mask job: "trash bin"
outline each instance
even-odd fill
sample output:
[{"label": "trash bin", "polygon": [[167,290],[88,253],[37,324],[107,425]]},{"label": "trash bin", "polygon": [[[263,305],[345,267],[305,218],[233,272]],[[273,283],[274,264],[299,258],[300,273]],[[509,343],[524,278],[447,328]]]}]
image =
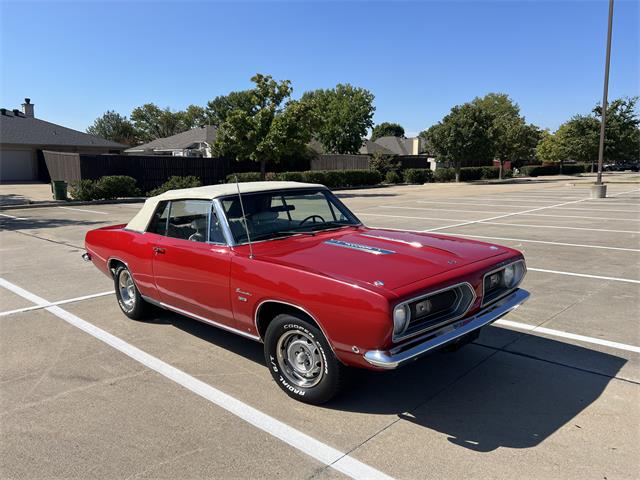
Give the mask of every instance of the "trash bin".
[{"label": "trash bin", "polygon": [[52,181],[52,186],[53,198],[56,200],[67,200],[67,182],[63,181]]}]

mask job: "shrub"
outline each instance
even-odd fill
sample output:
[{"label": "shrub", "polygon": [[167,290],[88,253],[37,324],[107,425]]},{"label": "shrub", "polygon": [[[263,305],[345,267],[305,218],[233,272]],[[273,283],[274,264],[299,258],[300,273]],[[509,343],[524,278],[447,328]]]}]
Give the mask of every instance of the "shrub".
[{"label": "shrub", "polygon": [[433,172],[429,169],[405,169],[403,172],[404,179],[406,183],[418,184],[422,184],[433,180]]},{"label": "shrub", "polygon": [[283,172],[277,174],[276,177],[277,180],[286,181],[304,182],[302,172]]},{"label": "shrub", "polygon": [[562,169],[562,173],[566,175],[571,175],[576,174],[585,173],[590,170],[590,165],[582,164],[572,164],[570,165],[563,165]]},{"label": "shrub", "polygon": [[393,171],[398,171],[400,167],[400,162],[394,161],[392,156],[383,154],[379,152],[375,152],[372,156],[369,162],[369,168],[380,173],[384,177],[388,172]]},{"label": "shrub", "polygon": [[197,187],[201,186],[201,181],[197,177],[193,176],[187,176],[183,177],[179,176],[171,176],[168,180],[159,187],[148,192],[147,196],[154,196],[159,195],[169,190],[189,188]]},{"label": "shrub", "polygon": [[437,182],[450,182],[455,180],[455,168],[437,168],[434,173],[434,180]]},{"label": "shrub", "polygon": [[98,198],[98,193],[96,190],[96,183],[94,180],[86,179],[71,182],[69,186],[69,192],[73,199],[78,200],[84,201],[88,201],[93,200]]},{"label": "shrub", "polygon": [[100,199],[111,199],[140,196],[141,194],[140,190],[137,188],[135,179],[128,176],[117,175],[115,176],[104,176],[97,180],[96,185],[96,189]]},{"label": "shrub", "polygon": [[387,183],[391,184],[395,184],[400,183],[402,179],[401,178],[399,174],[395,171],[391,170],[393,171],[388,171],[385,178],[386,182]]},{"label": "shrub", "polygon": [[261,181],[261,176],[260,172],[245,172],[241,173],[235,173],[227,175],[226,179],[226,183],[235,183],[237,178],[238,182],[246,182]]},{"label": "shrub", "polygon": [[555,175],[559,174],[559,165],[547,165],[543,166],[531,165],[522,167],[521,174],[525,176],[530,176],[534,177],[546,175]]}]

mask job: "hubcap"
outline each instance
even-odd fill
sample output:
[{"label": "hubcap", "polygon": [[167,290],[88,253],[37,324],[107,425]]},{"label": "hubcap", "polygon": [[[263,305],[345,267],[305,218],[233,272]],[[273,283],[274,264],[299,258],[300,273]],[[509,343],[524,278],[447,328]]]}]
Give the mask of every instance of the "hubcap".
[{"label": "hubcap", "polygon": [[127,310],[132,310],[135,305],[135,286],[133,282],[132,278],[128,270],[124,270],[120,273],[119,280],[119,291],[121,299]]},{"label": "hubcap", "polygon": [[280,369],[288,381],[299,387],[308,388],[312,387],[318,384],[322,378],[324,370],[324,360],[319,346],[314,338],[304,332],[298,331],[290,331],[283,334],[278,341],[277,348],[277,358]]}]

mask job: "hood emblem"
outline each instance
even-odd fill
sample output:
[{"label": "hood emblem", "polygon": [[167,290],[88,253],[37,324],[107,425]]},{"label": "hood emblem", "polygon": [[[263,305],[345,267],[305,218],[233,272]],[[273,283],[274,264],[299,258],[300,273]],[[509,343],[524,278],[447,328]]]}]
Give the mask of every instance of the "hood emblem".
[{"label": "hood emblem", "polygon": [[374,286],[384,286],[384,282],[380,280],[375,280],[373,283]]},{"label": "hood emblem", "polygon": [[331,239],[324,242],[326,244],[338,247],[353,249],[372,254],[377,255],[395,254],[397,252],[390,250],[384,249],[366,245],[348,242],[343,241],[339,240]]},{"label": "hood emblem", "polygon": [[456,264],[458,263],[456,262],[458,261],[454,260],[451,259],[446,262],[451,265]]}]

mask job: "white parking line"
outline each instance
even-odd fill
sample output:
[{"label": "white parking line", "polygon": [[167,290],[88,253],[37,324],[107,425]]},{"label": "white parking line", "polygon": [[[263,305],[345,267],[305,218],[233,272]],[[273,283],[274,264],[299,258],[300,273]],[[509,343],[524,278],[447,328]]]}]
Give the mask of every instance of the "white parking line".
[{"label": "white parking line", "polygon": [[397,215],[381,214],[369,213],[361,212],[353,212],[357,215],[364,216],[374,216],[383,217],[396,218],[409,219],[430,220],[451,221],[451,219],[449,218],[426,217],[406,216]]},{"label": "white parking line", "polygon": [[[374,207],[366,207],[369,208],[400,209],[427,211],[451,212],[470,213],[487,213],[487,210],[454,209],[419,207],[413,207],[389,206],[381,205]],[[624,219],[620,218],[606,217],[596,217],[577,215],[566,215],[546,214],[522,213],[519,215],[528,216],[553,217],[562,218],[588,219],[601,220],[626,221],[640,221],[640,218]]]},{"label": "white parking line", "polygon": [[551,270],[537,268],[527,267],[527,271],[534,271],[539,272],[556,274],[579,277],[597,279],[605,280],[622,282],[627,283],[640,284],[640,280],[630,279],[615,277],[603,276],[570,272]]},{"label": "white parking line", "polygon": [[509,226],[532,228],[538,228],[561,229],[577,230],[586,231],[600,232],[619,233],[625,233],[636,234],[640,233],[640,231],[636,230],[631,231],[623,230],[600,229],[581,227],[560,226],[528,224],[512,223],[481,221],[480,224],[492,225]]},{"label": "white parking line", "polygon": [[57,306],[48,306],[50,302],[0,277],[0,286],[35,303],[61,319],[121,352],[138,362],[233,414],[259,429],[275,437],[328,466],[354,479],[390,479],[393,478],[308,435],[254,408],[153,356],[65,310]]},{"label": "white parking line", "polygon": [[5,316],[11,315],[16,313],[20,313],[44,308],[52,306],[60,305],[77,302],[85,300],[99,297],[113,294],[116,293],[112,290],[103,292],[88,295],[54,302],[44,305],[36,305],[17,309],[8,311],[0,312],[0,317]]},{"label": "white parking line", "polygon": [[495,324],[502,325],[511,328],[533,332],[564,338],[575,340],[582,342],[600,345],[616,349],[640,353],[640,347],[606,340],[592,337],[575,334],[558,330],[516,322],[500,319],[495,322]]},{"label": "white parking line", "polygon": [[[523,208],[530,207],[530,205],[516,205],[507,203],[505,204],[497,204],[479,203],[479,201],[459,202],[429,201],[419,200],[415,203],[426,204],[460,205],[478,206],[479,204],[488,207],[505,209],[506,208]],[[640,212],[638,209],[628,209],[624,210],[618,209],[608,209],[580,208],[564,207],[564,205],[586,201],[587,199],[583,199],[559,204],[540,207],[543,209],[550,208],[560,208],[564,210],[576,210],[586,212],[596,211],[601,212],[637,213]],[[519,214],[519,212],[515,212],[514,214]]]},{"label": "white parking line", "polygon": [[93,213],[97,214],[108,215],[108,213],[104,212],[86,209],[84,209],[69,207],[60,206],[59,208],[69,210],[84,212],[89,213]]},{"label": "white parking line", "polygon": [[[467,234],[438,232],[438,234],[443,235],[465,237],[483,239],[520,242],[527,243],[533,243],[554,245],[572,247],[587,248],[622,251],[635,252],[640,252],[640,249],[621,247],[613,247],[600,245],[586,244],[578,244],[562,242],[549,241],[526,239],[511,238],[505,237],[488,236]],[[429,230],[418,231],[421,232],[429,232]]]},{"label": "white parking line", "polygon": [[18,217],[12,215],[6,214],[4,214],[0,213],[0,216],[9,218],[17,220],[26,220],[26,218]]}]

